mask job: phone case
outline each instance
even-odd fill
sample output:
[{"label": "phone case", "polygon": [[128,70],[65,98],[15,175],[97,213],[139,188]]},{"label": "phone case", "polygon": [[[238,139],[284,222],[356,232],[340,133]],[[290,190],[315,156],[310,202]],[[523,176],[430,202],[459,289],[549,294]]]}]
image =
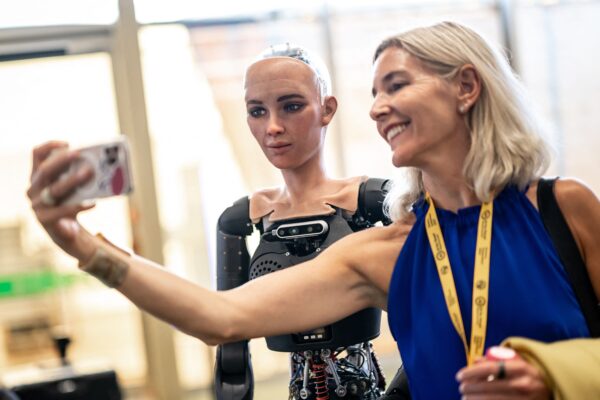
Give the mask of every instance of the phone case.
[{"label": "phone case", "polygon": [[81,168],[83,164],[87,164],[92,168],[94,175],[89,181],[75,190],[72,195],[68,196],[63,202],[63,204],[78,204],[85,200],[103,198],[130,193],[133,188],[130,171],[129,152],[128,145],[124,137],[117,140],[80,149],[80,156],[72,165],[67,174],[72,174]]}]

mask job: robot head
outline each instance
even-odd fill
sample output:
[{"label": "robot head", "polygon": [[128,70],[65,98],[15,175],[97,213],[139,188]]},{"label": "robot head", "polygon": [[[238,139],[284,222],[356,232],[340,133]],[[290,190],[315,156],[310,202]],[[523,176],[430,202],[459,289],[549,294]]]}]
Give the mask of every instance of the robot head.
[{"label": "robot head", "polygon": [[315,74],[317,78],[319,86],[319,91],[322,99],[332,95],[332,89],[331,78],[327,67],[323,60],[315,54],[310,52],[304,48],[287,43],[283,44],[272,45],[268,48],[261,52],[254,62],[265,59],[280,57],[289,57],[300,61],[307,65]]}]

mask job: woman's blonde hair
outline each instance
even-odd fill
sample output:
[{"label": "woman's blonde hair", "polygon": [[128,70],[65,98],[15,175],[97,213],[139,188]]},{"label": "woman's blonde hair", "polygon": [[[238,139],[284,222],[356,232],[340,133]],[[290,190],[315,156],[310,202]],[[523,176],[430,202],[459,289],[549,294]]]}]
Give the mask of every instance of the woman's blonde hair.
[{"label": "woman's blonde hair", "polygon": [[[516,185],[522,190],[533,180],[538,178],[547,168],[550,158],[549,148],[544,138],[543,129],[531,107],[522,85],[513,72],[505,56],[491,47],[482,37],[472,30],[457,23],[444,22],[428,27],[417,28],[384,40],[377,48],[374,57],[375,62],[384,50],[391,47],[400,48],[418,59],[430,70],[447,80],[454,78],[463,65],[472,64],[479,75],[482,87],[479,97],[470,109],[466,117],[470,133],[471,146],[466,158],[463,173],[480,201],[488,201],[507,185]],[[405,216],[423,191],[421,171],[415,168],[408,168],[408,191],[391,190],[383,204],[394,221]]]}]

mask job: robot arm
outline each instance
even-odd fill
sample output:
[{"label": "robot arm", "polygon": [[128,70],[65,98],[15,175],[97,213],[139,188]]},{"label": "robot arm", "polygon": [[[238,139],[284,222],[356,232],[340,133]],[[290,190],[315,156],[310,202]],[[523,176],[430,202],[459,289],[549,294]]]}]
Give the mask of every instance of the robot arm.
[{"label": "robot arm", "polygon": [[250,258],[246,245],[245,237],[252,233],[253,229],[252,223],[249,217],[249,199],[246,197],[237,201],[223,212],[218,220],[217,235],[217,290],[227,290],[241,285],[248,281],[248,277]]},{"label": "robot arm", "polygon": [[[385,226],[392,222],[384,212],[383,207],[383,202],[386,195],[390,189],[392,183],[390,180],[386,180],[375,178],[371,178],[361,184],[359,191],[359,207],[358,214],[371,224],[381,221]],[[407,376],[402,366],[396,374],[390,383],[384,395],[378,400],[411,400],[411,395],[409,389]]]},{"label": "robot arm", "polygon": [[358,213],[359,217],[367,221],[372,225],[380,221],[386,226],[392,222],[385,214],[383,208],[383,202],[385,197],[391,186],[391,181],[386,179],[371,178],[361,184],[359,188],[358,203]]},{"label": "robot arm", "polygon": [[[249,215],[249,199],[245,197],[237,201],[223,212],[218,221],[217,234],[217,290],[226,290],[234,288],[248,282],[250,258],[245,238],[252,233],[253,227]],[[215,393],[218,400],[251,400],[253,396],[253,374],[247,340],[218,346],[215,367]]]}]

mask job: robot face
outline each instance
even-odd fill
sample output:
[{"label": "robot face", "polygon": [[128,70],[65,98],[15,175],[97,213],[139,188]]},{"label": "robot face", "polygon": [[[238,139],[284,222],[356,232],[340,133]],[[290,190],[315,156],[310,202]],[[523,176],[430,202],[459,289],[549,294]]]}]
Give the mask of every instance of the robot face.
[{"label": "robot face", "polygon": [[333,112],[328,112],[332,107],[325,107],[321,100],[313,71],[302,62],[291,58],[280,58],[260,60],[248,68],[245,79],[245,97],[248,127],[270,163],[279,169],[295,169],[313,160],[317,159],[315,155],[321,151],[325,132],[324,128],[333,116]]}]

